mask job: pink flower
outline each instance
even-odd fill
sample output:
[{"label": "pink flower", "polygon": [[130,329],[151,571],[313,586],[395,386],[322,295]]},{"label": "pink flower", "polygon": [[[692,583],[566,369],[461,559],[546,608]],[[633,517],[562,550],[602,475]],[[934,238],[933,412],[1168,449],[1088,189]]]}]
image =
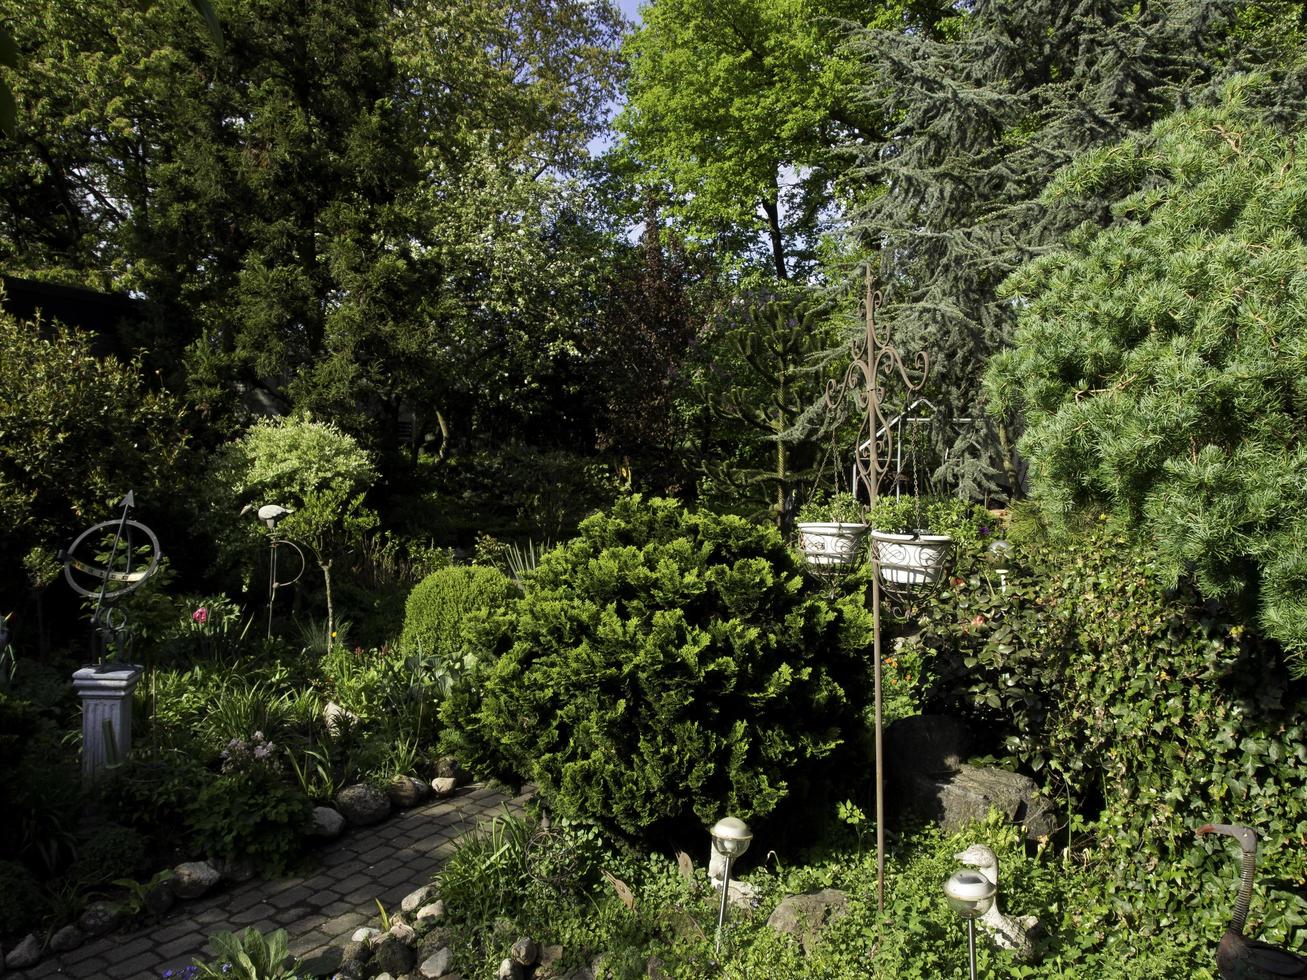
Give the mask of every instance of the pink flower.
[{"label": "pink flower", "polygon": [[193,612],[192,617],[193,621],[202,625],[207,622],[208,615],[208,611],[206,607],[199,607]]}]

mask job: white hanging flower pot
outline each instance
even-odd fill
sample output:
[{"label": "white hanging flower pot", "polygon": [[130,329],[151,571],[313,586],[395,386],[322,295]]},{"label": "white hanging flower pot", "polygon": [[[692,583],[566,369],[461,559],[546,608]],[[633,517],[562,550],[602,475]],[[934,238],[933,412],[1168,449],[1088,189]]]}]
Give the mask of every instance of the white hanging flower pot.
[{"label": "white hanging flower pot", "polygon": [[815,568],[826,568],[853,565],[857,560],[862,540],[868,529],[867,524],[832,522],[804,522],[797,524],[800,540],[800,547],[809,565]]},{"label": "white hanging flower pot", "polygon": [[921,588],[932,588],[937,585],[946,568],[952,544],[951,536],[920,533],[895,533],[871,530],[872,555],[882,581],[888,586],[906,590]]}]

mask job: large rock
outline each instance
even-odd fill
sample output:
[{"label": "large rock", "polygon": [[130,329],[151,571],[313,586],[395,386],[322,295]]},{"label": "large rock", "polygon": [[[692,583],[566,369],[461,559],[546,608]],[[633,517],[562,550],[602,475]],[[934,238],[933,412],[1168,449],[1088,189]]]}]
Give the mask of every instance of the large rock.
[{"label": "large rock", "polygon": [[453,777],[438,777],[432,778],[431,787],[434,795],[439,798],[451,796],[456,791],[457,785],[457,780]]},{"label": "large rock", "polygon": [[496,980],[526,980],[526,972],[522,965],[509,958],[505,958],[501,963],[496,975]]},{"label": "large rock", "polygon": [[445,906],[443,900],[438,899],[421,907],[416,914],[417,923],[438,922],[444,918],[445,912]]},{"label": "large rock", "polygon": [[79,947],[85,939],[85,934],[75,925],[70,924],[61,928],[51,937],[49,945],[52,951],[58,953],[68,952]]},{"label": "large rock", "polygon": [[335,807],[344,817],[348,824],[355,826],[366,826],[378,823],[388,817],[391,811],[391,804],[387,795],[368,784],[356,784],[342,789],[334,799]]},{"label": "large rock", "polygon": [[125,921],[126,915],[123,909],[117,904],[101,900],[89,904],[79,918],[77,924],[84,933],[93,936],[103,935],[116,929]]},{"label": "large rock", "polygon": [[949,833],[986,818],[991,809],[998,809],[1011,821],[1022,825],[1032,841],[1054,832],[1057,819],[1047,801],[1039,795],[1037,783],[1025,776],[994,767],[970,766],[963,761],[972,751],[971,739],[964,723],[952,717],[925,715],[897,720],[886,729],[886,770],[892,789],[889,796],[897,816],[913,814],[933,820]]},{"label": "large rock", "polygon": [[425,781],[406,775],[397,775],[388,783],[386,791],[392,804],[398,808],[410,808],[426,800],[432,791]]},{"label": "large rock", "polygon": [[457,785],[462,785],[469,781],[470,777],[461,766],[457,759],[452,756],[444,756],[437,761],[434,776],[440,778],[453,778]]},{"label": "large rock", "polygon": [[146,912],[156,918],[161,917],[169,911],[176,902],[176,891],[172,878],[161,878],[149,885],[144,892],[143,901]]},{"label": "large rock", "polygon": [[12,969],[22,969],[35,965],[41,959],[42,947],[40,940],[33,934],[28,934],[19,944],[9,951],[4,960],[5,967]]},{"label": "large rock", "polygon": [[768,926],[781,933],[795,936],[800,942],[805,952],[810,952],[822,929],[830,920],[844,911],[848,902],[848,894],[840,890],[828,888],[820,891],[811,891],[788,896],[781,901],[768,919]]},{"label": "large rock", "polygon": [[391,935],[384,935],[374,943],[371,968],[379,972],[388,972],[396,976],[410,972],[416,964],[416,953],[410,945]]},{"label": "large rock", "polygon": [[420,974],[427,978],[441,978],[451,972],[453,957],[451,949],[446,946],[439,949],[420,964],[418,968]]},{"label": "large rock", "polygon": [[345,817],[338,811],[326,806],[315,806],[312,811],[312,825],[309,832],[312,836],[327,839],[335,838],[343,831],[345,824]]},{"label": "large rock", "polygon": [[539,956],[539,948],[535,941],[528,937],[520,937],[512,946],[510,950],[510,958],[520,965],[527,967],[535,965]]},{"label": "large rock", "polygon": [[176,896],[182,899],[192,899],[200,897],[217,885],[221,879],[221,873],[207,862],[185,862],[174,867],[173,885]]},{"label": "large rock", "polygon": [[428,884],[420,887],[411,892],[401,900],[401,910],[407,914],[413,913],[430,903],[435,896],[436,891],[433,885]]}]

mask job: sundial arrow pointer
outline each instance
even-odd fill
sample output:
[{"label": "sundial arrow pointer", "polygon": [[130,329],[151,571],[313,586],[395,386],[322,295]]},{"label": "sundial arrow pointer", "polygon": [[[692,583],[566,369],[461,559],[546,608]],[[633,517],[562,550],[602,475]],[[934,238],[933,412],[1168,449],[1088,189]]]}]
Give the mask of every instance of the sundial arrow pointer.
[{"label": "sundial arrow pointer", "polygon": [[105,567],[105,573],[98,596],[94,616],[94,621],[99,622],[100,612],[107,590],[110,574],[113,569],[119,547],[128,518],[128,511],[134,507],[134,491],[129,490],[121,502],[123,509],[122,513]]}]

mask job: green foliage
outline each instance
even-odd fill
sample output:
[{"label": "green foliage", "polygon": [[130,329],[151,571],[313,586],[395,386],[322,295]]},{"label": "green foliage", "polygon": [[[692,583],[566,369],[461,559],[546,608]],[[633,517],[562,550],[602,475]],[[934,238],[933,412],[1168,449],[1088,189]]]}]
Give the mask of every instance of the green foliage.
[{"label": "green foliage", "polygon": [[145,385],[139,362],[125,363],[92,355],[89,335],[54,325],[19,320],[0,311],[0,376],[6,379],[0,399],[0,554],[0,593],[20,596],[28,582],[19,560],[35,548],[49,555],[70,544],[78,530],[110,516],[110,507],[132,488],[143,502],[164,486],[174,490],[185,480],[181,454],[186,443],[180,402]]},{"label": "green foliage", "polygon": [[271,765],[255,763],[241,766],[219,776],[202,787],[189,807],[188,818],[193,846],[203,855],[227,861],[248,860],[263,874],[271,877],[284,873],[298,856],[311,822],[311,805],[298,787],[288,784]]},{"label": "green foliage", "polygon": [[755,526],[739,518],[685,512],[675,501],[633,497],[583,523],[578,537],[546,555],[518,604],[488,620],[480,636],[483,664],[441,709],[465,760],[534,781],[559,814],[590,818],[626,836],[650,838],[662,830],[711,823],[727,812],[754,820],[776,813],[785,801],[818,803],[827,787],[840,791],[841,759],[863,746],[869,614],[855,601],[831,607],[807,587],[798,563],[775,529]]},{"label": "green foliage", "polygon": [[147,841],[140,832],[132,828],[115,824],[97,824],[77,842],[77,856],[66,872],[73,881],[83,886],[101,884],[120,878],[132,877],[139,873],[147,861]]},{"label": "green foliage", "polygon": [[0,860],[0,921],[4,921],[6,929],[20,934],[39,922],[43,904],[40,886],[31,871],[23,865],[14,861]]},{"label": "green foliage", "polygon": [[700,339],[686,365],[702,419],[698,427],[704,434],[702,467],[712,491],[700,495],[733,510],[754,514],[767,513],[783,530],[791,528],[798,489],[810,479],[820,451],[816,443],[819,423],[803,410],[819,396],[828,374],[812,357],[830,342],[829,310],[801,290],[750,293],[737,299]]},{"label": "green foliage", "polygon": [[1279,943],[1307,940],[1307,901],[1276,881],[1298,881],[1307,873],[1307,857],[1296,843],[1307,830],[1307,702],[1302,685],[1290,682],[1269,646],[1207,610],[1191,592],[1168,593],[1157,585],[1157,556],[1101,523],[1047,550],[1021,550],[1004,592],[975,552],[916,617],[918,645],[932,680],[925,694],[927,707],[968,716],[996,739],[991,748],[1038,774],[1068,816],[1066,843],[1087,841],[1085,855],[1102,872],[1106,937],[1156,933],[1170,921],[1190,917],[1213,938],[1230,907],[1212,896],[1227,895],[1235,864],[1230,856],[1199,844],[1192,829],[1211,820],[1248,824],[1265,836],[1259,862],[1266,903],[1252,929]]},{"label": "green foliage", "polygon": [[828,495],[819,494],[809,499],[799,510],[796,516],[796,522],[843,523],[861,524],[865,522],[866,507],[849,492],[841,492]]},{"label": "green foliage", "polygon": [[1221,106],[1173,116],[1147,135],[1085,158],[1050,187],[1050,199],[1079,198],[1105,185],[1140,188],[1116,205],[1117,224],[1098,234],[1080,234],[1067,249],[1040,260],[1015,275],[1006,288],[1023,306],[1015,348],[997,360],[986,380],[998,411],[1021,412],[1028,428],[1019,445],[1030,458],[1034,492],[1054,521],[1082,506],[1102,507],[1157,548],[1156,572],[1170,585],[1192,575],[1203,596],[1256,603],[1260,625],[1293,652],[1307,651],[1307,518],[1307,494],[1300,479],[1307,457],[1299,436],[1307,420],[1307,385],[1300,367],[1307,340],[1307,232],[1301,220],[1307,173],[1295,136],[1270,126],[1250,104],[1266,94],[1270,79],[1243,78],[1227,87]]},{"label": "green foliage", "polygon": [[492,612],[506,605],[513,589],[513,581],[497,569],[481,566],[450,566],[434,572],[419,583],[409,594],[400,648],[406,654],[419,656],[433,664],[454,671],[461,669],[463,660],[462,625],[469,614],[479,611]]},{"label": "green foliage", "polygon": [[[727,242],[728,260],[752,262],[780,280],[809,266],[824,210],[836,203],[835,182],[845,171],[845,161],[828,152],[840,134],[855,133],[866,140],[878,134],[879,120],[852,103],[848,90],[859,78],[859,65],[840,45],[847,24],[889,26],[907,20],[916,27],[928,4],[891,2],[869,4],[839,0],[733,0],[708,6],[691,0],[661,0],[642,9],[642,22],[625,44],[632,67],[625,109],[617,124],[627,137],[626,151],[637,161],[646,184],[671,187],[677,197],[671,213],[686,238],[697,244]],[[769,239],[768,255],[758,254]]]},{"label": "green foliage", "polygon": [[969,499],[983,500],[1021,494],[1011,419],[987,420],[980,380],[983,367],[1013,336],[1017,305],[1000,300],[999,285],[1023,260],[1060,240],[1085,220],[1098,222],[1118,191],[1108,184],[1084,199],[1039,200],[1057,169],[1078,154],[1145,129],[1228,63],[1257,56],[1230,36],[1229,8],[1191,0],[1162,0],[1144,5],[1077,0],[1026,0],[1020,4],[970,3],[941,32],[889,30],[859,32],[849,46],[862,73],[861,108],[893,121],[885,142],[857,141],[847,147],[862,182],[852,227],[864,249],[881,265],[889,299],[878,321],[905,355],[925,351],[932,357],[927,395],[939,409],[939,423],[933,431],[942,464],[938,478]]},{"label": "green foliage", "polygon": [[197,977],[207,980],[297,980],[298,961],[289,953],[287,932],[279,928],[266,936],[251,926],[242,933],[220,932],[209,938],[216,955],[213,961],[196,960]]}]

